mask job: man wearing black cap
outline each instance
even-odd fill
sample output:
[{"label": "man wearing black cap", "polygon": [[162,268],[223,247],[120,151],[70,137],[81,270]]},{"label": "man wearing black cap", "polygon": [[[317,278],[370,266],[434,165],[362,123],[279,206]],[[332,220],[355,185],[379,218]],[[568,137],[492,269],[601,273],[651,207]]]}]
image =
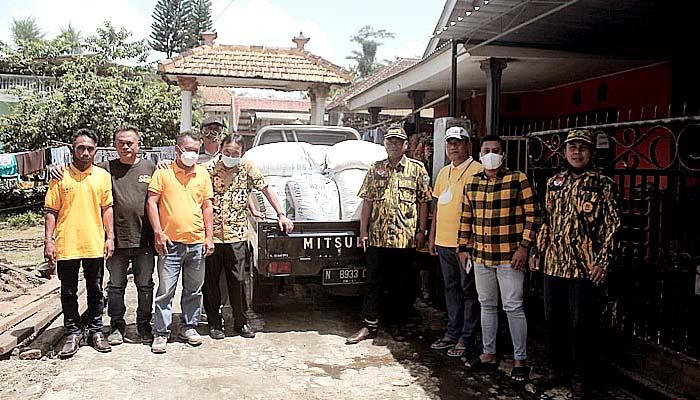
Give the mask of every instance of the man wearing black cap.
[{"label": "man wearing black cap", "polygon": [[[346,344],[355,344],[376,335],[379,319],[379,311],[380,303],[385,303],[387,314],[394,318],[392,322],[396,325],[392,335],[397,341],[402,339],[401,328],[407,317],[407,305],[410,291],[406,289],[409,267],[417,247],[422,247],[425,243],[427,232],[428,203],[431,199],[430,179],[425,168],[421,162],[406,157],[404,153],[407,147],[407,135],[401,127],[393,127],[386,132],[384,143],[389,158],[374,163],[368,171],[358,194],[363,200],[360,223],[360,241],[367,254],[367,276],[368,292],[363,306],[364,325],[359,331],[347,338]],[[387,297],[381,298],[386,288],[389,293]]]},{"label": "man wearing black cap", "polygon": [[599,330],[600,318],[599,300],[601,288],[607,277],[615,253],[619,244],[616,235],[620,227],[620,212],[615,184],[613,180],[594,168],[591,161],[594,143],[594,134],[588,130],[572,130],[565,141],[566,168],[547,181],[543,223],[537,237],[535,250],[530,259],[530,270],[538,270],[540,257],[544,255],[544,296],[548,351],[554,374],[548,379],[550,384],[565,384],[570,377],[572,384],[572,395],[574,399],[588,398],[591,394],[590,385],[596,351],[595,343],[602,343]]}]

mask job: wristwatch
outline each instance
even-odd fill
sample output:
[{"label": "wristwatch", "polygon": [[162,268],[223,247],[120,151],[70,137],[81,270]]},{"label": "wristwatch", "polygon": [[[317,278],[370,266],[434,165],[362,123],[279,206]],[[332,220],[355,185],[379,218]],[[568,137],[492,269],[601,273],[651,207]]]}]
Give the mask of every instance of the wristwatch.
[{"label": "wristwatch", "polygon": [[429,232],[429,230],[428,229],[422,230],[418,229],[416,232],[416,234],[421,233],[425,235],[426,236],[428,236]]}]

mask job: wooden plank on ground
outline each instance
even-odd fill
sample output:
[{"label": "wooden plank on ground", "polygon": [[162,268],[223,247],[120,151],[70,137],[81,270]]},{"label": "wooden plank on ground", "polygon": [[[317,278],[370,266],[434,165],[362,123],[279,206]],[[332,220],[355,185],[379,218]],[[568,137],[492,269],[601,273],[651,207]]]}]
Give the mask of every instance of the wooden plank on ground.
[{"label": "wooden plank on ground", "polygon": [[[60,296],[44,305],[42,310],[0,335],[0,355],[6,354],[23,341],[35,333],[40,331],[61,313]],[[78,289],[78,298],[84,297],[85,288],[84,287]]]},{"label": "wooden plank on ground", "polygon": [[41,297],[19,309],[14,311],[13,313],[1,319],[0,320],[0,333],[4,332],[13,326],[30,317],[44,307],[47,303],[55,300],[56,299],[60,299],[60,295],[55,288],[54,292]]},{"label": "wooden plank on ground", "polygon": [[[64,336],[65,332],[62,315],[59,314],[47,328],[43,330],[29,346],[19,355],[20,359],[38,359],[49,354],[51,350]],[[78,300],[79,304],[78,312],[81,316],[87,309],[87,301],[86,296],[79,296]],[[81,285],[85,282],[81,281]]]},{"label": "wooden plank on ground", "polygon": [[12,301],[9,301],[0,303],[0,316],[8,316],[13,313],[13,312],[30,303],[38,300],[53,292],[58,288],[60,288],[60,280],[56,279],[52,279],[38,287],[31,289],[27,292],[22,294]]},{"label": "wooden plank on ground", "polygon": [[11,329],[0,335],[0,355],[6,354],[14,349],[17,345],[37,331],[45,326],[57,316],[61,313],[60,298],[55,301],[47,304],[45,308]]}]

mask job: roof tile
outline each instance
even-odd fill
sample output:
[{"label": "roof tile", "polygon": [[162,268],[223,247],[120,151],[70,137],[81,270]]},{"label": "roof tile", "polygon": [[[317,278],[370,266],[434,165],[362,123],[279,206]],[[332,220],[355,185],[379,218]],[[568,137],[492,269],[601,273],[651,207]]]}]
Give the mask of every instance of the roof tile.
[{"label": "roof tile", "polygon": [[252,77],[259,77],[265,79],[275,79],[316,83],[345,84],[349,83],[351,79],[349,73],[322,58],[305,51],[284,48],[268,48],[260,46],[205,45],[200,46],[160,63],[159,68],[160,73],[175,74],[202,75],[245,78]]}]

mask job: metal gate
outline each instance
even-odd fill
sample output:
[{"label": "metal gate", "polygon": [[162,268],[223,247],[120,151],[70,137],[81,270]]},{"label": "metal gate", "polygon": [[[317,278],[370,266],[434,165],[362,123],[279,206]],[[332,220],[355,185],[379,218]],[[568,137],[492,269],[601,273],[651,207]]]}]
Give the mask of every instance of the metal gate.
[{"label": "metal gate", "polygon": [[[603,319],[605,326],[622,340],[631,338],[696,359],[700,359],[700,257],[700,116],[696,116],[588,126],[576,129],[591,129],[596,135],[595,163],[617,181],[623,215],[621,236],[622,248],[608,282]],[[529,133],[529,140],[506,136],[509,167],[528,172],[538,196],[543,197],[547,179],[564,165],[563,142],[570,128]],[[533,273],[527,287],[531,295],[541,298],[541,279]],[[661,370],[647,372],[662,374]]]}]

